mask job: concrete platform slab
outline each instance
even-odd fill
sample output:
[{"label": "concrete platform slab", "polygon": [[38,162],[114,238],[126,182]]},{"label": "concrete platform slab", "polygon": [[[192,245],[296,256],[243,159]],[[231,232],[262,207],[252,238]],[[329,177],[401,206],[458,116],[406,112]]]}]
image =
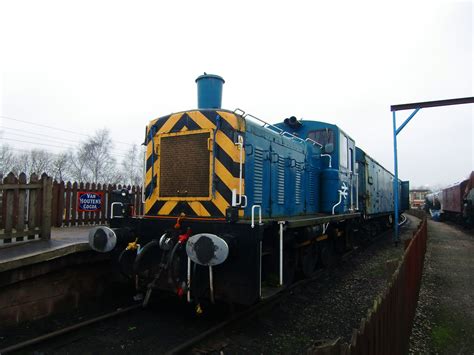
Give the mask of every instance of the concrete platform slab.
[{"label": "concrete platform slab", "polygon": [[428,221],[428,244],[422,281],[417,309],[412,333],[410,353],[463,354],[474,354],[474,230],[465,230],[458,226],[446,223]]},{"label": "concrete platform slab", "polygon": [[53,228],[51,232],[51,240],[40,240],[5,246],[0,248],[0,272],[9,270],[61,257],[73,253],[90,250],[88,243],[88,232],[94,226],[79,226],[81,227],[59,228]]}]

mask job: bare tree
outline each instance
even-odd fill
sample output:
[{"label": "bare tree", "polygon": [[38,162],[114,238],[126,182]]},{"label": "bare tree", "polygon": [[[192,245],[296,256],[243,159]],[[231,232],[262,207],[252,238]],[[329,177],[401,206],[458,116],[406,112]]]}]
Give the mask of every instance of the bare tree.
[{"label": "bare tree", "polygon": [[51,176],[52,159],[51,154],[45,150],[41,149],[32,149],[30,155],[31,173],[35,173],[39,175],[45,173]]},{"label": "bare tree", "polygon": [[122,177],[116,168],[116,160],[111,153],[113,146],[109,130],[105,129],[100,130],[96,131],[94,135],[86,141],[82,143],[72,160],[72,165],[73,177],[80,181],[87,181],[99,183],[113,183],[118,181]]},{"label": "bare tree", "polygon": [[17,176],[22,172],[24,172],[28,177],[32,173],[31,166],[31,157],[29,152],[23,152],[25,153],[17,154],[15,157],[15,161],[13,171]]},{"label": "bare tree", "polygon": [[124,180],[125,184],[136,185],[141,185],[143,180],[143,153],[137,145],[133,145],[127,152],[125,157],[122,161],[122,173]]},{"label": "bare tree", "polygon": [[71,152],[68,153],[68,159],[70,163],[69,170],[71,178],[79,182],[84,181],[89,181],[88,171],[87,173],[88,153],[82,144],[75,153]]},{"label": "bare tree", "polygon": [[53,159],[51,163],[51,169],[52,175],[54,179],[60,181],[64,181],[71,176],[70,171],[71,162],[70,158],[72,154],[67,152],[63,152],[56,155]]},{"label": "bare tree", "polygon": [[140,184],[142,177],[140,149],[136,146],[132,146],[122,163],[122,169],[117,164],[117,159],[112,155],[113,146],[109,130],[103,129],[96,131],[94,135],[82,143],[74,150],[53,154],[43,149],[35,149],[19,154],[15,154],[12,148],[5,144],[0,145],[0,177],[12,171],[17,175],[22,172],[28,175],[34,172],[40,175],[44,172],[60,181],[71,179],[81,182],[114,183]]},{"label": "bare tree", "polygon": [[13,151],[10,146],[6,144],[2,144],[0,147],[0,180],[10,172],[15,170],[15,155]]}]

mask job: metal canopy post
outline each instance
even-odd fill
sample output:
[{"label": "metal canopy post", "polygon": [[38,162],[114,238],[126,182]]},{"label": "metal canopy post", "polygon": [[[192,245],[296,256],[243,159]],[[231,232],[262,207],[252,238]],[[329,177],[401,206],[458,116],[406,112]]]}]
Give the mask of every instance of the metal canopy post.
[{"label": "metal canopy post", "polygon": [[397,128],[396,117],[396,111],[393,111],[393,128],[394,150],[394,170],[395,176],[393,185],[394,193],[394,214],[395,218],[394,223],[394,242],[396,243],[400,242],[399,231],[399,198],[398,167],[397,144],[397,136],[401,131],[416,114],[421,108],[417,108],[403,123],[399,128]]},{"label": "metal canopy post", "polygon": [[[394,151],[394,171],[395,177],[393,186],[394,190],[394,214],[395,218],[394,223],[394,232],[393,239],[396,244],[400,242],[399,231],[399,203],[398,168],[397,145],[397,136],[409,122],[418,112],[422,108],[443,106],[465,104],[474,103],[474,97],[467,97],[465,98],[451,99],[445,100],[431,101],[397,105],[392,105],[391,108],[393,120],[393,129]],[[396,117],[396,111],[405,110],[409,109],[415,109],[409,117],[403,122],[401,126],[397,128]]]}]

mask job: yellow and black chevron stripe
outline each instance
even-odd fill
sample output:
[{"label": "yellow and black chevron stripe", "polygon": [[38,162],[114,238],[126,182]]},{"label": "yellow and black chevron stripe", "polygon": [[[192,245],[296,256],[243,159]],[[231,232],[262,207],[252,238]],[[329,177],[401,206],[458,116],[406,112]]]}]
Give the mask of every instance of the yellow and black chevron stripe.
[{"label": "yellow and black chevron stripe", "polygon": [[[240,151],[236,144],[238,135],[243,135],[245,131],[245,120],[240,116],[228,111],[218,110],[193,110],[173,114],[151,121],[146,130],[146,143],[145,210],[145,216],[178,216],[182,213],[189,217],[224,217],[226,209],[231,205],[233,189],[239,190]],[[184,131],[211,129],[216,138],[212,157],[214,169],[212,173],[212,199],[205,201],[197,199],[191,200],[168,199],[159,197],[158,192],[160,161],[156,149],[159,135]],[[242,190],[246,189],[242,180]],[[245,152],[243,152],[243,159],[245,159]]]}]

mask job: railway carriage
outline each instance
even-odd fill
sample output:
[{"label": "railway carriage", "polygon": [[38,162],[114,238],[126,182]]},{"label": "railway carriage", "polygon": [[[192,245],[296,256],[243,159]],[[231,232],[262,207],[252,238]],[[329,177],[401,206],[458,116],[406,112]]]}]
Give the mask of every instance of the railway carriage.
[{"label": "railway carriage", "polygon": [[91,247],[96,251],[116,253],[122,273],[133,280],[139,292],[143,292],[145,305],[155,289],[166,290],[198,305],[204,300],[212,302],[218,300],[243,304],[251,304],[291,284],[298,273],[306,277],[312,276],[319,264],[330,265],[336,255],[353,246],[356,230],[393,213],[393,176],[379,165],[383,172],[378,175],[373,174],[376,162],[356,147],[354,140],[336,125],[322,122],[301,120],[291,117],[278,124],[271,124],[240,110],[230,111],[221,109],[222,77],[204,74],[198,78],[198,108],[164,116],[151,121],[146,130],[146,166],[144,196],[144,215],[136,217],[130,209],[128,191],[118,191],[114,197],[110,227],[98,227],[92,230],[89,237]]}]

